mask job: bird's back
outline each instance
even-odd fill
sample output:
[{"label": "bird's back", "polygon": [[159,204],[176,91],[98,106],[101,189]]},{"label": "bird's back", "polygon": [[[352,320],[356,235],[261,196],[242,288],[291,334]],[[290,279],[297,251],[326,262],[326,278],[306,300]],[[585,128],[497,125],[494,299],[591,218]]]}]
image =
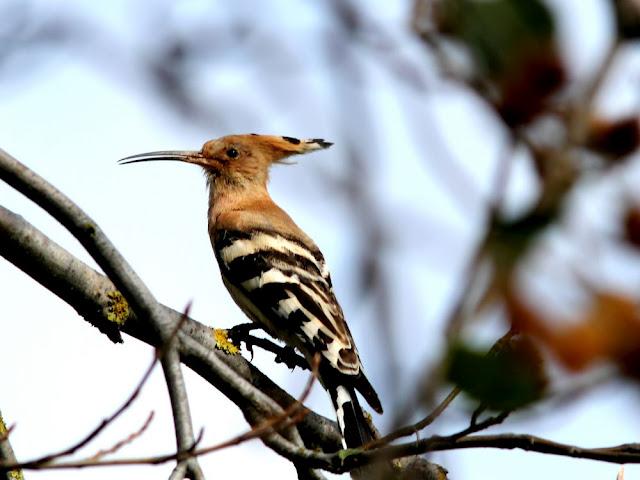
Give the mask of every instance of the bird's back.
[{"label": "bird's back", "polygon": [[270,199],[261,198],[238,208],[219,213],[210,224],[211,239],[225,285],[236,302],[249,317],[267,330],[271,335],[297,347],[309,361],[318,351],[330,365],[332,374],[342,377],[359,389],[372,405],[379,404],[371,386],[364,376],[359,356],[342,311],[333,291],[330,275],[321,252],[311,238],[303,232],[287,214]]}]

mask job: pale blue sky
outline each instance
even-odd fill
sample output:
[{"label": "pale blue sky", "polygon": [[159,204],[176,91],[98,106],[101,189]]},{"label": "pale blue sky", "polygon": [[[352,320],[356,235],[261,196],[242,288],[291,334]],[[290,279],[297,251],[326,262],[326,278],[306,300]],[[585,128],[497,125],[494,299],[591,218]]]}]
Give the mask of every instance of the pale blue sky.
[{"label": "pale blue sky", "polygon": [[[319,180],[318,169],[340,173],[345,152],[336,111],[331,108],[333,91],[319,68],[298,76],[276,78],[277,96],[269,96],[241,51],[221,52],[219,64],[193,78],[194,88],[207,89],[204,103],[225,111],[227,124],[205,129],[185,120],[144,90],[144,83],[128,70],[140,57],[131,51],[115,73],[105,58],[92,58],[90,41],[82,48],[47,50],[36,56],[13,58],[0,73],[0,145],[75,200],[101,225],[160,301],[179,310],[193,300],[192,315],[205,324],[227,327],[245,320],[222,286],[206,232],[206,199],[203,175],[193,166],[166,164],[117,167],[116,160],[127,155],[157,149],[196,149],[207,139],[236,131],[323,138],[337,142],[331,150],[300,158],[296,166],[277,168],[272,175],[272,193],[324,250],[337,290],[369,374],[387,407],[397,400],[384,378],[384,355],[367,322],[373,307],[355,294],[356,279],[349,262],[355,251],[353,221]],[[385,199],[377,210],[390,230],[416,232],[398,251],[384,253],[389,272],[396,276],[396,346],[406,352],[399,384],[410,387],[423,364],[439,356],[442,343],[441,321],[457,277],[478,231],[494,164],[504,140],[495,119],[471,96],[437,82],[431,72],[424,73],[432,87],[419,95],[405,86],[394,87],[387,73],[364,61],[367,80],[364,95],[376,103],[366,120],[375,126],[376,138],[361,141],[380,165],[371,190]],[[152,355],[151,349],[127,337],[124,345],[114,346],[79,318],[74,311],[5,261],[0,259],[0,283],[3,293],[3,386],[0,408],[9,422],[18,424],[11,438],[19,459],[27,459],[72,443],[112,412],[138,381]],[[517,416],[499,431],[529,432],[586,447],[637,441],[640,418],[633,415],[638,395],[633,387],[616,385],[595,392],[573,407],[535,417]],[[449,469],[452,479],[616,478],[616,465],[512,451],[468,450],[433,455]],[[589,73],[602,54],[610,24],[599,19],[606,14],[603,1],[551,1],[561,15],[563,45],[577,79]],[[164,382],[157,373],[133,408],[86,453],[108,447],[138,427],[152,408],[157,415],[147,434],[121,453],[128,456],[169,452],[174,445]],[[205,427],[204,445],[221,441],[247,428],[234,406],[196,376],[187,372],[195,428]],[[201,459],[205,471],[240,477],[295,478],[292,467],[255,441]],[[154,18],[139,2],[59,2],[35,2],[55,11],[75,11],[106,31],[116,31],[121,42],[141,36],[151,44],[158,32],[140,32],[129,11]],[[301,58],[325,25],[309,3],[283,1],[268,3],[273,15],[254,15],[252,3],[238,3],[263,32],[283,23],[296,32],[300,40],[288,44],[292,58]],[[79,257],[91,263],[81,247],[49,217],[4,185],[0,185],[0,202],[27,219]],[[404,120],[409,108],[414,124],[431,126],[472,180],[471,188],[455,199],[439,175],[439,148]],[[638,55],[631,51],[604,104],[620,112],[637,106]],[[93,469],[80,472],[27,472],[27,478],[166,478],[171,465],[147,468]],[[271,356],[257,353],[255,363],[292,394],[301,390],[305,376],[274,364]],[[407,2],[398,2],[396,9],[374,8],[371,16],[396,20],[395,36],[404,41],[401,20]],[[193,15],[216,14],[205,2],[190,1],[168,11],[187,20]],[[525,168],[516,168],[509,193],[525,202],[531,184]],[[309,400],[310,407],[332,416],[326,395],[317,387]],[[311,95],[287,103],[287,90],[306,89]],[[452,429],[466,420],[454,414],[437,426]],[[410,43],[404,51],[412,59],[421,56],[420,48]],[[640,478],[640,467],[627,468],[627,479]],[[375,417],[382,427],[386,417]]]}]

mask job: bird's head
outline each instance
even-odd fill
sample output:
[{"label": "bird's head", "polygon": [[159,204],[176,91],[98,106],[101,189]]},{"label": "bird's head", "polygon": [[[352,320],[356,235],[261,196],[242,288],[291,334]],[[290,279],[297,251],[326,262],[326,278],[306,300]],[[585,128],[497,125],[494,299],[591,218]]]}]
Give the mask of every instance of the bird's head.
[{"label": "bird's head", "polygon": [[118,163],[123,164],[152,161],[179,161],[195,164],[203,167],[210,181],[217,182],[221,181],[229,185],[265,185],[268,178],[269,167],[274,163],[282,163],[284,159],[292,155],[301,154],[329,147],[333,144],[320,139],[311,139],[301,140],[293,137],[250,134],[243,135],[231,135],[208,141],[203,146],[200,151],[158,151],[134,155],[121,159]]}]

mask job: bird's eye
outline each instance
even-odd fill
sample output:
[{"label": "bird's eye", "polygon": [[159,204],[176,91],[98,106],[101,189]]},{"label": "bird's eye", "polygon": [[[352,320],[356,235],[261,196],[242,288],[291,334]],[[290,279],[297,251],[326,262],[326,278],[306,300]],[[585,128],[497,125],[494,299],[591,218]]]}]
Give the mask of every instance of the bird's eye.
[{"label": "bird's eye", "polygon": [[237,149],[233,148],[228,148],[226,151],[226,155],[231,158],[235,158],[238,157],[239,153]]}]

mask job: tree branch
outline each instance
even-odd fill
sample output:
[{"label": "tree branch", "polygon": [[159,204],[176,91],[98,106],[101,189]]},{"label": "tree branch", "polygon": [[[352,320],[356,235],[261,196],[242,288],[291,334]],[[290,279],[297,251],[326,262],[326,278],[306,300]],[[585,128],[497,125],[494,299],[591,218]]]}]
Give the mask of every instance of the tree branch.
[{"label": "tree branch", "polygon": [[[17,463],[17,460],[10,442],[9,437],[13,427],[7,428],[4,419],[0,412],[0,462],[5,463]],[[21,469],[0,469],[0,479],[5,480],[24,480],[23,474]]]},{"label": "tree branch", "polygon": [[396,429],[391,433],[368,444],[365,446],[369,449],[388,444],[397,439],[403,437],[416,434],[421,430],[425,428],[435,421],[448,407],[460,393],[460,389],[455,386],[450,392],[428,415],[414,424]]},{"label": "tree branch", "polygon": [[169,391],[174,420],[178,450],[192,447],[195,441],[189,408],[188,398],[177,353],[171,353],[172,331],[171,321],[165,313],[148,288],[95,222],[86,213],[55,187],[7,153],[0,149],[0,178],[32,200],[59,221],[83,246],[124,295],[127,300],[149,326],[153,328],[169,349],[161,360]]}]

